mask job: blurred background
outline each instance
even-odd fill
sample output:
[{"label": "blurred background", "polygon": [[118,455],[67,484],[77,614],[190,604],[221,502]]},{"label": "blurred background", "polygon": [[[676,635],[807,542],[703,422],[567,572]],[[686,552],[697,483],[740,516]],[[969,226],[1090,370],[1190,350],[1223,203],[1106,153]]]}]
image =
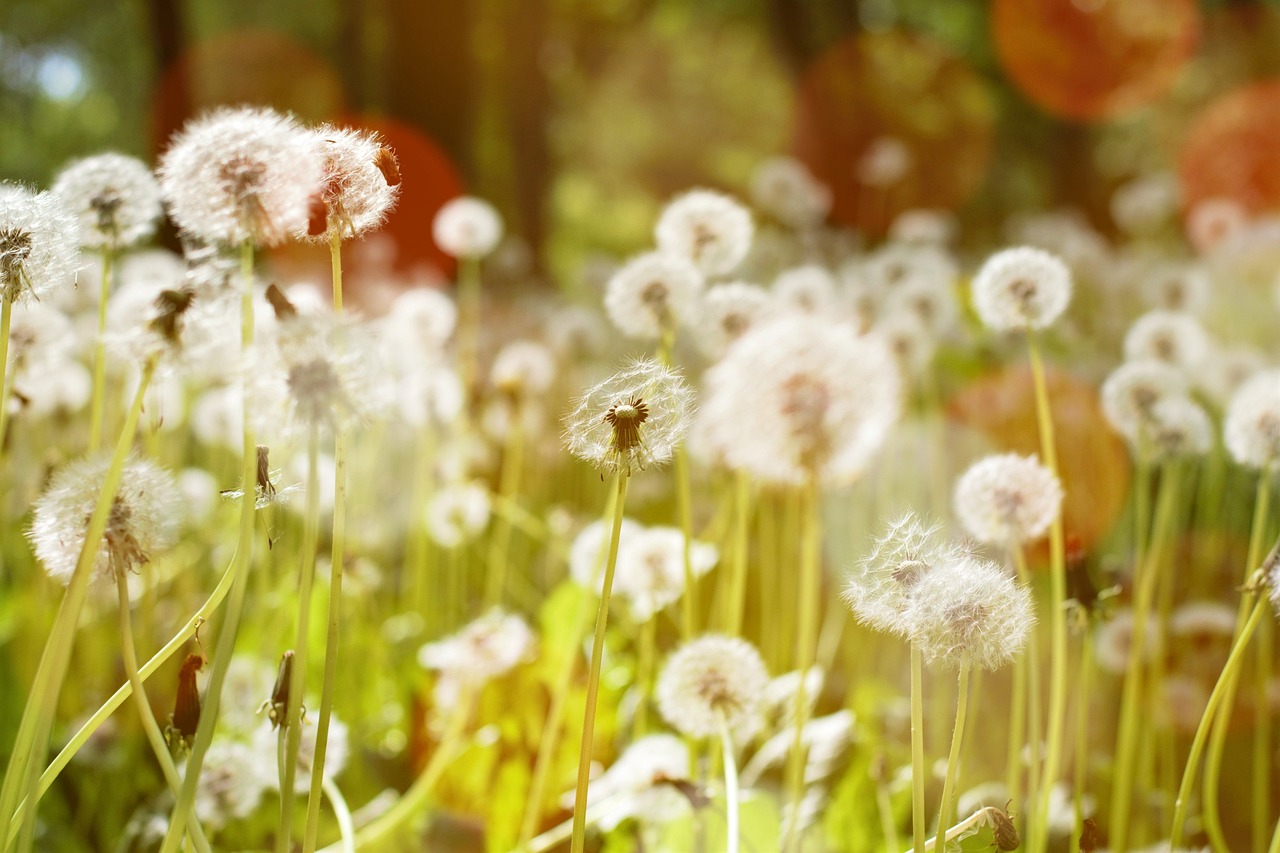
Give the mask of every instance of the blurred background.
[{"label": "blurred background", "polygon": [[313,0],[4,0],[0,10],[0,177],[46,185],[65,160],[111,148],[153,159],[185,119],[214,104],[250,102],[292,111],[306,121],[334,120],[381,129],[402,158],[406,193],[371,256],[400,269],[451,271],[430,241],[430,218],[443,201],[463,191],[492,199],[519,240],[508,245],[505,260],[520,275],[574,290],[596,254],[625,254],[646,243],[658,209],[672,194],[698,184],[745,195],[753,168],[769,154],[796,154],[834,191],[832,221],[876,238],[903,209],[936,208],[955,212],[962,242],[989,247],[1013,212],[1074,208],[1104,235],[1114,234],[1111,193],[1132,179],[1176,174],[1184,212],[1200,200],[1228,198],[1253,216],[1280,208],[1280,2],[1149,0],[480,0],[461,2]]}]

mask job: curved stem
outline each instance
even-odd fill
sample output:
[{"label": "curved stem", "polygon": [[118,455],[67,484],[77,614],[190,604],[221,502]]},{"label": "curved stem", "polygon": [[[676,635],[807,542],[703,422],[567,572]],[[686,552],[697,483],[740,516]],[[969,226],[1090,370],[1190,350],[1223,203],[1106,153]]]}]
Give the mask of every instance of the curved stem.
[{"label": "curved stem", "polygon": [[723,711],[717,706],[716,714],[722,748],[723,766],[726,796],[727,824],[727,853],[737,853],[740,847],[739,838],[739,801],[738,776],[734,753],[734,744]]},{"label": "curved stem", "polygon": [[954,806],[952,802],[956,778],[959,770],[959,758],[966,719],[969,694],[970,665],[967,660],[961,663],[958,678],[958,687],[957,708],[939,812],[938,825],[938,832],[945,835],[945,828],[950,826],[954,813]]},{"label": "curved stem", "polygon": [[354,827],[351,813],[348,805],[340,790],[331,778],[326,777],[323,781],[323,791],[333,807],[339,829],[340,837],[341,853],[355,853],[354,834]]},{"label": "curved stem", "polygon": [[820,563],[821,521],[816,477],[809,476],[801,495],[801,516],[799,601],[794,665],[800,676],[794,704],[794,735],[786,769],[787,796],[790,812],[783,840],[783,850],[792,850],[802,835],[799,825],[799,813],[804,790],[805,755],[803,733],[813,698],[807,695],[807,674],[814,664],[819,630]]},{"label": "curved stem", "polygon": [[922,654],[917,645],[911,644],[911,720],[913,847],[914,853],[924,853],[926,832],[925,817],[925,759],[923,745],[923,665]]},{"label": "curved stem", "polygon": [[610,599],[617,559],[620,532],[629,477],[626,473],[621,471],[615,475],[615,498],[609,549],[595,626],[592,653],[586,690],[586,702],[575,793],[571,851],[575,853],[583,853],[585,842],[585,825],[589,777],[603,648],[608,617]]},{"label": "curved stem", "polygon": [[110,249],[103,249],[102,267],[98,308],[98,326],[94,349],[93,380],[91,399],[91,421],[88,453],[96,453],[101,445],[105,403],[105,379],[106,367],[104,338],[114,254]]}]

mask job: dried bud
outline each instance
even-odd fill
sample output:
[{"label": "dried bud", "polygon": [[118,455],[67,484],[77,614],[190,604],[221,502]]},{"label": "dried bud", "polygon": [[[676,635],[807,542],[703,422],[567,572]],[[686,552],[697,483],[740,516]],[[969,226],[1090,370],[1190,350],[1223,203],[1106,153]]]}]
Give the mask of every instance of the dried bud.
[{"label": "dried bud", "polygon": [[277,284],[273,283],[268,286],[266,293],[267,298],[273,309],[277,320],[283,322],[298,315],[297,309]]},{"label": "dried bud", "polygon": [[[271,697],[259,706],[258,713],[266,710],[274,730],[283,724],[287,725],[288,706],[294,654],[294,650],[286,650],[282,655],[278,668],[276,679],[272,691]],[[305,707],[301,711],[305,715]]]},{"label": "dried bud", "polygon": [[178,687],[170,726],[167,733],[170,747],[180,744],[182,749],[189,749],[199,724],[201,712],[201,700],[196,675],[204,668],[205,660],[200,654],[188,654],[181,667],[178,676]]}]

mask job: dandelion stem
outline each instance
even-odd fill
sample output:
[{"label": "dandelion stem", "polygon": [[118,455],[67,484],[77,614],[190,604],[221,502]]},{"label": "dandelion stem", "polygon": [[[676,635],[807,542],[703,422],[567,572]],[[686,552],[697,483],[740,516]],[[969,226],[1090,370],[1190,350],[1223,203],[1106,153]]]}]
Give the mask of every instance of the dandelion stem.
[{"label": "dandelion stem", "polygon": [[[126,674],[133,689],[133,694],[146,736],[160,766],[167,783],[176,796],[180,792],[182,780],[174,764],[163,734],[156,721],[139,672],[132,629],[127,577],[124,572],[116,572],[116,581],[122,656]],[[197,851],[211,851],[198,820],[192,819],[186,831]]]},{"label": "dandelion stem", "polygon": [[1069,853],[1080,853],[1080,835],[1083,824],[1083,799],[1087,786],[1088,760],[1088,724],[1090,717],[1090,693],[1093,679],[1094,641],[1091,629],[1087,625],[1082,634],[1082,646],[1077,683],[1077,706],[1074,763],[1073,803],[1074,827],[1070,835]]},{"label": "dandelion stem", "polygon": [[[234,650],[240,621],[243,611],[252,559],[256,501],[256,476],[257,456],[245,377],[242,381],[242,459],[239,531],[235,555],[231,570],[231,588],[224,620],[213,659],[200,722],[186,768],[182,790],[173,811],[160,853],[175,853],[193,806],[198,780],[205,755],[211,742],[219,707],[221,691]],[[248,357],[254,334],[254,308],[253,245],[246,240],[241,246],[241,345],[244,368],[248,369]]]},{"label": "dandelion stem", "polygon": [[[313,853],[317,843],[320,804],[324,778],[324,768],[333,707],[341,624],[342,584],[345,555],[345,514],[347,483],[347,429],[340,424],[335,431],[334,458],[335,462],[327,632],[323,668],[320,708],[315,740],[304,834],[304,853]],[[341,228],[330,228],[330,243],[334,312],[342,314]],[[318,528],[318,519],[312,523]]]},{"label": "dandelion stem", "polygon": [[750,481],[748,475],[743,471],[739,471],[735,475],[734,492],[733,561],[731,565],[731,580],[726,633],[731,636],[740,636],[745,615],[748,551],[748,530],[751,508]]},{"label": "dandelion stem", "polygon": [[619,471],[615,476],[615,499],[609,548],[596,620],[586,693],[586,703],[575,792],[574,813],[571,848],[572,853],[583,853],[585,841],[585,823],[589,777],[602,658],[610,599],[617,559],[620,532],[629,477],[626,471]]},{"label": "dandelion stem", "polygon": [[98,309],[98,324],[94,350],[93,383],[91,401],[91,423],[88,453],[96,453],[101,446],[104,419],[106,362],[105,357],[105,332],[108,302],[114,257],[114,252],[104,248],[103,253]]},{"label": "dandelion stem", "polygon": [[[1015,684],[1019,668],[1023,669],[1024,687],[1029,714],[1025,719],[1025,729],[1017,734],[1020,739],[1025,736],[1025,741],[1020,742],[1016,755],[1010,755],[1010,762],[1017,762],[1016,767],[1021,768],[1022,743],[1026,744],[1029,752],[1028,779],[1028,794],[1033,796],[1039,793],[1036,787],[1040,782],[1038,774],[1041,766],[1042,697],[1040,643],[1039,633],[1033,628],[1028,634],[1026,653],[1015,661]],[[1022,547],[1015,547],[1013,552],[1018,582],[1030,587],[1031,578]],[[1009,796],[1019,802],[1018,787],[1010,786]],[[1015,695],[1015,714],[1018,700]]]},{"label": "dandelion stem", "polygon": [[292,848],[292,834],[295,799],[295,781],[303,718],[303,698],[306,688],[312,590],[314,581],[319,519],[318,443],[318,426],[313,424],[308,437],[306,499],[298,581],[298,611],[293,660],[283,728],[286,744],[285,762],[280,782],[281,801],[280,820],[276,843],[277,853],[288,853]]},{"label": "dandelion stem", "polygon": [[727,853],[737,853],[740,847],[739,838],[739,803],[738,774],[734,754],[734,745],[722,708],[715,708],[721,743],[726,796],[727,824]]},{"label": "dandelion stem", "polygon": [[[105,531],[110,511],[123,477],[123,469],[135,436],[145,394],[157,366],[153,358],[144,366],[138,388],[113,454],[92,514],[89,519],[77,563],[47,640],[22,717],[0,795],[0,838],[8,838],[22,792],[27,802],[37,803],[38,771],[42,765],[61,690],[69,664],[79,618],[87,595],[90,578],[97,563],[100,542]],[[21,825],[20,850],[30,849],[37,808],[26,809]]]},{"label": "dandelion stem", "polygon": [[341,853],[355,853],[354,830],[351,812],[347,803],[336,783],[330,778],[326,777],[323,781],[323,791],[332,805],[339,828]]},{"label": "dandelion stem", "polygon": [[688,460],[686,452],[682,444],[675,449],[674,458],[674,465],[677,487],[677,509],[682,536],[682,554],[685,585],[681,613],[682,637],[686,642],[694,637],[696,630],[697,596],[697,582],[693,572],[691,551],[692,537],[691,491]]},{"label": "dandelion stem", "polygon": [[955,783],[959,768],[959,759],[966,719],[969,694],[970,671],[971,667],[966,659],[961,663],[958,678],[958,693],[956,714],[939,812],[938,824],[939,832],[945,834],[945,827],[950,826],[954,813],[953,799]]},{"label": "dandelion stem", "polygon": [[[1057,778],[1062,757],[1067,693],[1067,645],[1065,615],[1066,586],[1065,571],[1065,541],[1061,507],[1054,517],[1050,530],[1050,625],[1051,637],[1049,711],[1048,716],[1047,749],[1032,828],[1033,834],[1028,849],[1034,853],[1042,851],[1047,843],[1049,792]],[[1043,363],[1034,335],[1028,335],[1028,350],[1032,373],[1042,458],[1046,466],[1058,477],[1059,472],[1054,429]]]},{"label": "dandelion stem", "polygon": [[925,760],[923,742],[923,654],[917,645],[911,644],[911,740],[912,762],[912,809],[913,847],[914,853],[924,853],[926,828],[925,821]]},{"label": "dandelion stem", "polygon": [[819,626],[821,520],[816,477],[811,475],[802,490],[801,500],[800,575],[795,667],[800,676],[794,704],[794,736],[786,770],[787,796],[790,811],[782,846],[785,851],[797,847],[802,833],[799,827],[799,813],[804,790],[804,773],[806,761],[803,739],[803,733],[811,705],[815,698],[807,694],[807,675],[815,661]]},{"label": "dandelion stem", "polygon": [[[487,562],[486,602],[489,608],[500,604],[507,584],[508,552],[510,546],[512,525],[507,515],[499,513],[495,519],[490,541],[489,556]],[[513,401],[505,449],[502,457],[499,484],[499,498],[513,503],[519,492],[523,462],[523,448],[522,409],[518,400]]]},{"label": "dandelion stem", "polygon": [[7,431],[8,413],[9,406],[8,401],[11,384],[8,380],[8,353],[10,341],[12,310],[12,301],[0,297],[0,458],[4,458],[5,439]]},{"label": "dandelion stem", "polygon": [[653,669],[656,652],[656,639],[657,613],[650,616],[640,627],[639,650],[638,648],[636,686],[640,692],[636,708],[633,729],[633,740],[642,737],[647,731],[648,706],[652,690]]}]

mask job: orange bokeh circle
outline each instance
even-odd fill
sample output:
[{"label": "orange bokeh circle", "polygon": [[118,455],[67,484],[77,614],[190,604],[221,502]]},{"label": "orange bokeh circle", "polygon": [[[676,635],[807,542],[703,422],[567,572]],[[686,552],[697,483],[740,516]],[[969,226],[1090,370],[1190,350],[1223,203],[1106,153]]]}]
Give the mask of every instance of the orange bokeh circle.
[{"label": "orange bokeh circle", "polygon": [[1040,107],[1060,117],[1093,122],[1123,114],[1159,98],[1171,85],[1195,48],[1201,26],[1196,0],[996,0],[990,13],[993,38],[1002,66],[1022,92]]},{"label": "orange bokeh circle", "polygon": [[832,191],[834,219],[880,235],[901,211],[916,208],[953,209],[967,199],[985,179],[990,159],[995,106],[987,85],[968,64],[925,36],[899,31],[861,34],[842,40],[819,56],[804,73],[797,99],[792,149]]},{"label": "orange bokeh circle", "polygon": [[1270,80],[1239,88],[1216,99],[1197,117],[1182,146],[1179,157],[1179,171],[1184,209],[1189,212],[1206,203],[1234,202],[1247,215],[1280,211],[1280,80]]}]

